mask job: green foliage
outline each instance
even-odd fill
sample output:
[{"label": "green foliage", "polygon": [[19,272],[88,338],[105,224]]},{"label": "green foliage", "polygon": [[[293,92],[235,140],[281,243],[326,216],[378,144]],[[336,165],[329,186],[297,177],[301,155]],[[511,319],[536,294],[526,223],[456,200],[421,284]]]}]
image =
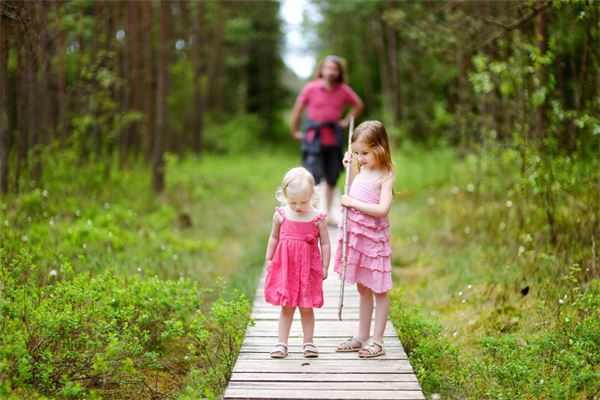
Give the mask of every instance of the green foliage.
[{"label": "green foliage", "polygon": [[260,141],[260,137],[257,133],[264,129],[264,121],[260,119],[257,115],[248,114],[233,117],[229,119],[224,123],[211,123],[206,127],[205,136],[205,145],[210,152],[220,154],[240,154],[256,150],[266,145]]},{"label": "green foliage", "polygon": [[151,375],[178,374],[181,368],[202,371],[202,380],[196,383],[201,393],[209,397],[223,389],[243,338],[250,313],[250,304],[243,295],[234,290],[232,296],[218,298],[205,315],[201,310],[206,302],[206,291],[188,279],[172,281],[157,278],[117,277],[112,270],[92,278],[87,274],[74,274],[69,265],[52,278],[52,284],[38,288],[35,278],[36,267],[25,254],[12,259],[3,256],[0,262],[0,306],[2,313],[0,328],[0,372],[4,377],[0,392],[3,398],[21,393],[41,393],[62,398],[98,397],[106,390],[115,393],[115,386],[125,397],[147,398],[164,395],[177,389],[177,381],[159,386],[152,382]]},{"label": "green foliage", "polygon": [[[599,211],[597,185],[600,170],[598,160],[564,155],[557,149],[551,152],[526,143],[513,147],[488,144],[477,153],[458,158],[456,153],[445,148],[426,149],[408,144],[395,158],[399,177],[395,191],[402,196],[392,210],[394,262],[402,289],[392,294],[391,316],[425,392],[441,394],[444,399],[589,399],[598,392],[598,365],[600,321],[597,312],[600,299],[595,227]],[[409,176],[414,170],[416,181]]]}]

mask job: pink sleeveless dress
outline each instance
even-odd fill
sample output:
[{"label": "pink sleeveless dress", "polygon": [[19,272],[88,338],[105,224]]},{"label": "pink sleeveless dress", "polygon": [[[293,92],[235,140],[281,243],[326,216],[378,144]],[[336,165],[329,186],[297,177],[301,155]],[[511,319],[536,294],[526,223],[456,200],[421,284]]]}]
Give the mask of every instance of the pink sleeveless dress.
[{"label": "pink sleeveless dress", "polygon": [[310,222],[300,222],[287,219],[285,212],[282,208],[277,208],[277,212],[282,216],[278,243],[266,277],[264,289],[265,300],[270,304],[282,306],[316,308],[323,306],[322,273],[322,260],[319,248],[319,230],[316,223],[325,218],[327,214],[321,213]]},{"label": "pink sleeveless dress", "polygon": [[[347,261],[346,270],[346,282],[353,283],[359,283],[377,293],[383,293],[392,288],[392,281],[390,255],[391,255],[389,227],[388,217],[374,217],[352,208],[348,208],[347,229],[347,246],[346,257]],[[354,198],[367,203],[378,204],[380,196],[370,182],[354,181],[348,194]],[[341,221],[338,228],[339,232],[338,241],[334,270],[341,276],[341,266],[343,238],[343,221]]]}]

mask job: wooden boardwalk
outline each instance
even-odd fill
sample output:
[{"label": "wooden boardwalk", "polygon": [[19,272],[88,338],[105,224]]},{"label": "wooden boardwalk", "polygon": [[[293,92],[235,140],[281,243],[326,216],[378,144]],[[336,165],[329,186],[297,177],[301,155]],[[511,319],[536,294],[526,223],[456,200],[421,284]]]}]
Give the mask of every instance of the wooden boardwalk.
[{"label": "wooden boardwalk", "polygon": [[[269,353],[277,341],[277,328],[279,308],[265,302],[263,293],[264,273],[257,289],[252,316],[257,324],[248,330],[223,399],[424,399],[421,389],[392,324],[388,321],[385,334],[386,355],[373,359],[359,359],[356,353],[335,353],[335,346],[356,333],[358,322],[358,295],[354,285],[346,285],[343,313],[343,321],[339,321],[337,316],[339,281],[337,274],[333,272],[331,263],[328,278],[324,283],[325,305],[315,311],[315,343],[320,353],[319,358],[307,359],[302,356],[302,332],[299,314],[296,310],[289,338],[289,355],[283,360],[270,359]],[[337,242],[337,229],[330,229],[331,242],[334,252]]]}]

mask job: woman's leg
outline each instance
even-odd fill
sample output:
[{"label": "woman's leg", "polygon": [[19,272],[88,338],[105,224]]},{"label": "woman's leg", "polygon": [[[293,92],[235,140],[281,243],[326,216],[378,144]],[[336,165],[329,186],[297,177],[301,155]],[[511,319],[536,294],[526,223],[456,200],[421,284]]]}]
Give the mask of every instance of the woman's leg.
[{"label": "woman's leg", "polygon": [[359,311],[359,327],[358,331],[357,338],[362,341],[366,341],[370,336],[370,330],[373,308],[373,295],[372,291],[368,288],[358,283],[357,284],[357,288],[360,296]]},{"label": "woman's leg", "polygon": [[305,308],[299,307],[300,313],[304,339],[304,343],[313,343],[314,337],[314,313],[313,308]]},{"label": "woman's leg", "polygon": [[280,313],[278,325],[278,342],[287,344],[290,330],[293,319],[293,316],[295,311],[295,307],[282,307]]}]

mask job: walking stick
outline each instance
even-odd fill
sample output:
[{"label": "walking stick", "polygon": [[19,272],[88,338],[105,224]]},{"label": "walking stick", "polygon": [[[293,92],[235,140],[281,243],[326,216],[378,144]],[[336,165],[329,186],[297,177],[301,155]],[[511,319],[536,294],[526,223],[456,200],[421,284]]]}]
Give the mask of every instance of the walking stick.
[{"label": "walking stick", "polygon": [[[342,273],[341,277],[339,298],[338,313],[338,319],[342,321],[342,313],[344,294],[346,271],[347,259],[346,261],[347,253],[347,207],[343,207],[342,214],[343,212],[343,227],[342,250],[341,263],[342,261]],[[344,194],[348,193],[350,171],[352,163],[348,163],[345,168],[346,175],[345,177]],[[351,151],[351,141],[354,125],[354,119],[353,115],[350,119],[348,142],[348,151]]]}]

